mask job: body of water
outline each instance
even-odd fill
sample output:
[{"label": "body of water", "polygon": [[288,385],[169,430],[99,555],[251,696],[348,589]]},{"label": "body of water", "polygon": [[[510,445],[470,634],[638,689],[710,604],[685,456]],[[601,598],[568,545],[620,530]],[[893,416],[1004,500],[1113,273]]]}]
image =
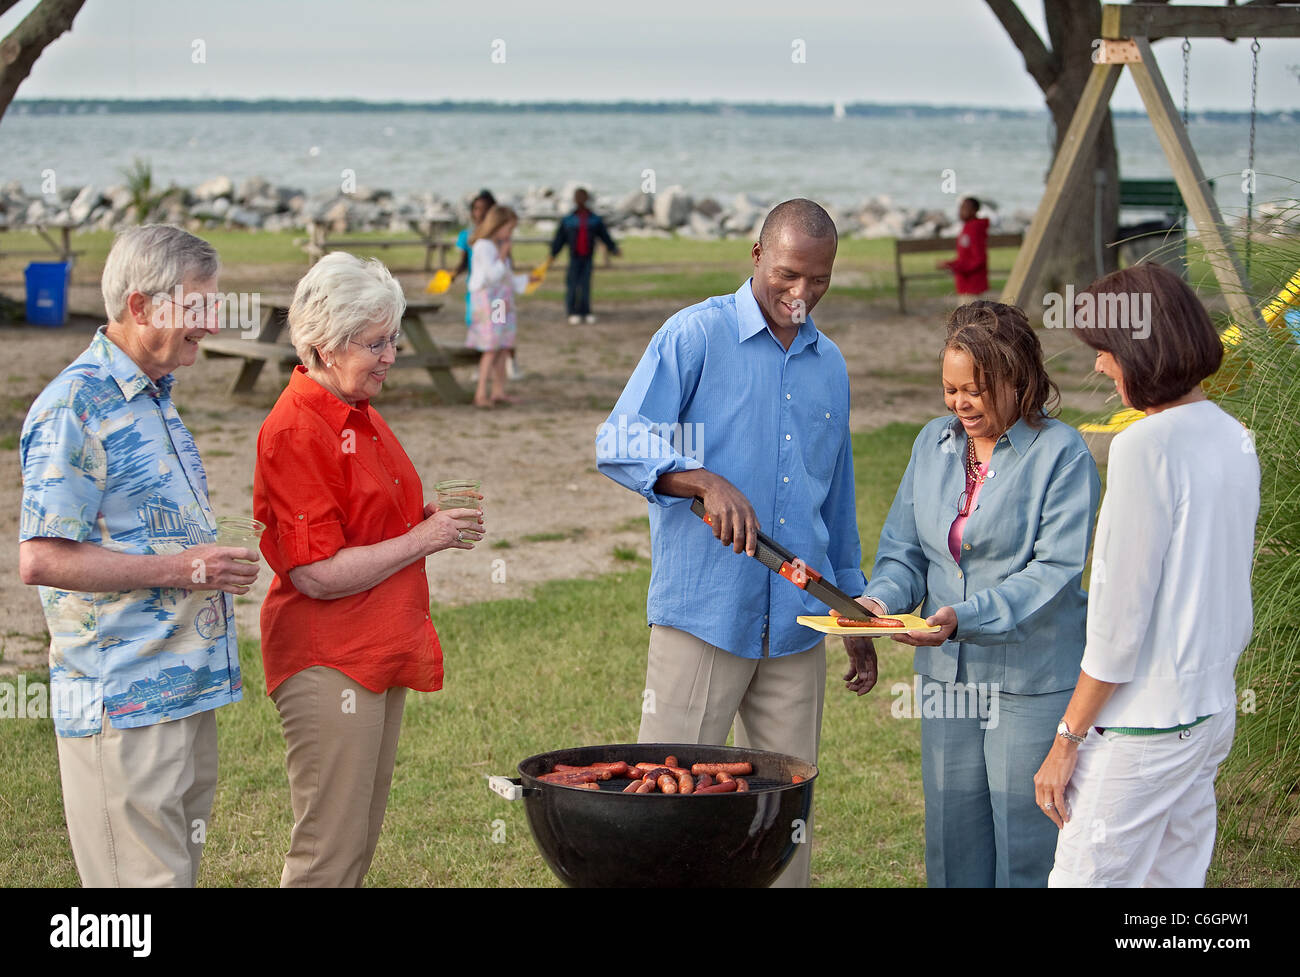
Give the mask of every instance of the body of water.
[{"label": "body of water", "polygon": [[[43,171],[54,170],[59,186],[122,183],[122,172],[136,157],[151,162],[156,181],[191,186],[219,174],[239,180],[255,175],[312,193],[338,190],[344,170],[355,171],[357,184],[403,193],[429,191],[454,199],[484,186],[509,194],[534,186],[583,181],[606,201],[639,188],[648,169],[660,189],[678,183],[697,197],[710,196],[724,202],[743,190],[771,199],[802,195],[847,207],[875,194],[887,194],[898,204],[956,209],[954,198],[942,188],[946,170],[954,173],[956,193],[985,197],[1005,212],[1036,207],[1051,158],[1049,117],[1002,118],[975,112],[938,118],[602,113],[237,112],[37,115],[23,113],[19,105],[0,120],[0,183],[17,179],[30,194],[40,189]],[[1247,165],[1248,123],[1192,120],[1190,134],[1226,216],[1244,212],[1241,172]],[[1296,196],[1300,167],[1295,124],[1273,121],[1257,127],[1257,201]],[[1170,170],[1147,119],[1116,119],[1123,177],[1167,177]]]}]

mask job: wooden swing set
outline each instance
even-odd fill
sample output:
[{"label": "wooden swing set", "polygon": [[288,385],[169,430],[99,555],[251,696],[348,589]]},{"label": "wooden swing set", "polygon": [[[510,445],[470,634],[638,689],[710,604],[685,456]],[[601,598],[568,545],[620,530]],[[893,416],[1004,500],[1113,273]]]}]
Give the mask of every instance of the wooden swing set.
[{"label": "wooden swing set", "polygon": [[[1293,6],[1170,6],[1151,4],[1103,5],[1101,38],[1093,42],[1093,68],[1050,172],[1042,200],[1002,293],[1001,302],[1021,306],[1040,276],[1069,194],[1078,191],[1088,155],[1124,66],[1130,70],[1192,220],[1196,225],[1206,258],[1215,273],[1235,323],[1265,324],[1250,295],[1247,279],[1187,133],[1184,117],[1180,119],[1151,48],[1151,40],[1165,37],[1256,38],[1252,51],[1258,55],[1258,37],[1300,37],[1300,9]],[[1253,115],[1250,170],[1253,170]],[[1249,198],[1253,204],[1253,171]]]}]

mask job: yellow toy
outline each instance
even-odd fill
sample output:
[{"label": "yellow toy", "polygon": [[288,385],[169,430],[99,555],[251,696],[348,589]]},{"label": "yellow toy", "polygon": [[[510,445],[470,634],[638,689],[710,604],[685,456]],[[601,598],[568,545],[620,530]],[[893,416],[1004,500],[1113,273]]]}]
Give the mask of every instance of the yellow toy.
[{"label": "yellow toy", "polygon": [[444,269],[440,269],[435,274],[428,284],[426,290],[430,294],[441,294],[446,292],[450,287],[452,283],[452,277],[451,273]]}]

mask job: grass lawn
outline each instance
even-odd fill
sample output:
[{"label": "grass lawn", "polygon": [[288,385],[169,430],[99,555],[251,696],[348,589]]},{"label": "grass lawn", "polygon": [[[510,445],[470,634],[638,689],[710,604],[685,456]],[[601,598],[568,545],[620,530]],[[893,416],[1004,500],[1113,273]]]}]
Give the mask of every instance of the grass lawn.
[{"label": "grass lawn", "polygon": [[[617,305],[651,299],[696,300],[701,296],[731,293],[750,272],[749,243],[741,239],[713,240],[627,237],[619,240],[623,255],[606,268],[598,259],[594,289],[602,305]],[[228,273],[238,265],[238,281],[223,278],[223,285],[265,287],[265,283],[248,281],[250,273],[277,282],[295,281],[307,268],[307,257],[300,244],[307,239],[304,231],[260,232],[211,228],[199,233],[218,249]],[[892,239],[843,238],[838,247],[834,293],[843,298],[893,301],[897,291]],[[73,247],[84,252],[74,271],[74,283],[97,282],[114,235],[106,230],[75,233]],[[394,270],[412,272],[424,267],[422,247],[375,249],[372,254]],[[1211,291],[1218,290],[1211,268],[1197,240],[1189,245],[1189,280]],[[951,279],[938,278],[910,282],[908,297],[917,300],[951,295]],[[564,295],[563,267],[558,267],[535,294],[536,301],[563,302]],[[543,244],[517,244],[513,255],[521,269],[541,262],[549,250]],[[904,268],[911,272],[932,271],[942,253],[904,255]],[[27,259],[0,258],[0,281],[20,283]],[[6,238],[5,247],[37,250],[46,246],[31,232],[14,231]],[[1019,249],[1003,248],[990,251],[991,268],[1010,269]],[[377,231],[349,233],[348,239],[400,239],[409,235]],[[1286,246],[1260,242],[1258,269],[1267,266],[1267,256]],[[990,287],[996,293],[1005,283],[1005,273],[991,276]],[[519,237],[537,236],[534,230],[524,226]],[[357,246],[352,252],[368,257],[365,247]]]},{"label": "grass lawn", "polygon": [[[541,586],[532,599],[432,609],[446,655],[447,685],[443,692],[409,696],[384,834],[368,882],[375,886],[556,886],[530,839],[522,803],[509,804],[487,790],[486,774],[514,774],[514,764],[530,754],[563,747],[636,740],[647,641],[643,606],[650,568],[639,559],[625,571],[593,581],[562,581]],[[876,690],[861,699],[846,692],[839,679],[844,660],[841,644],[832,638],[817,807],[814,881],[820,886],[917,886],[925,884],[918,720],[894,719],[891,686],[911,681],[911,649],[880,641],[882,673]],[[278,715],[264,692],[258,646],[250,641],[241,646],[246,694],[243,703],[220,710],[221,775],[200,882],[207,886],[276,886],[292,824]],[[53,729],[49,720],[9,720],[3,723],[5,762],[0,768],[0,882],[9,886],[72,886],[78,883],[64,827]],[[859,523],[867,565],[918,426],[895,424],[855,436]],[[1300,860],[1293,853],[1262,849],[1230,836],[1220,844],[1209,882],[1219,885],[1293,885],[1300,876]]]}]

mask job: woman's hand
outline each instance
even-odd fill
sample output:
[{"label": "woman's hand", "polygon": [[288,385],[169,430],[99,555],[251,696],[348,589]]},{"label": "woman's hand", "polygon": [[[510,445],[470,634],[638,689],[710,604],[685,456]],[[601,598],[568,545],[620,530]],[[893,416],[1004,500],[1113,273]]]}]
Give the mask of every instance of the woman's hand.
[{"label": "woman's hand", "polygon": [[1077,760],[1077,745],[1070,743],[1058,736],[1043,763],[1034,777],[1036,804],[1060,829],[1069,818],[1069,813],[1065,803],[1065,789],[1074,771]]},{"label": "woman's hand", "polygon": [[945,606],[938,609],[935,613],[926,619],[927,626],[940,626],[940,631],[931,633],[909,631],[901,634],[891,636],[894,641],[914,646],[936,646],[941,645],[949,639],[957,627],[957,619],[954,609],[950,606]]},{"label": "woman's hand", "polygon": [[[482,510],[461,508],[440,511],[435,503],[429,503],[424,508],[425,519],[411,530],[428,554],[450,548],[473,549],[474,544],[484,537]],[[477,493],[465,493],[481,498]]]}]

